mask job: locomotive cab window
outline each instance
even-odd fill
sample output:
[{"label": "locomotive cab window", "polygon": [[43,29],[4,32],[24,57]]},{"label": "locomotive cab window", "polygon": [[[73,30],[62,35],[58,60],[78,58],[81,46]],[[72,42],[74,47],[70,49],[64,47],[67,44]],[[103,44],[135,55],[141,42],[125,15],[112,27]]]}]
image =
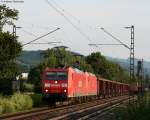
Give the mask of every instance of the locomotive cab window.
[{"label": "locomotive cab window", "polygon": [[65,72],[57,72],[58,79],[62,80],[66,80],[67,78],[67,73]]},{"label": "locomotive cab window", "polygon": [[48,80],[67,80],[67,72],[46,72],[46,74],[45,79]]}]

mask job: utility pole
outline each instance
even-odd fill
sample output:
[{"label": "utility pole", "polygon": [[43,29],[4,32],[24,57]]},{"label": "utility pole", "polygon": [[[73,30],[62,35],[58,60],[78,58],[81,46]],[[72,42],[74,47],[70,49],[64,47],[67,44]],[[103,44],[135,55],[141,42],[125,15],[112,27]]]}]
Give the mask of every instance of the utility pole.
[{"label": "utility pole", "polygon": [[[12,90],[15,91],[19,91],[20,87],[20,86],[19,82],[17,78],[17,74],[15,70],[14,69],[14,73],[12,83]],[[16,45],[15,41],[17,36],[16,35],[16,29],[18,28],[22,28],[20,27],[16,27],[16,25],[13,25],[13,32],[14,46],[14,56],[16,56]],[[16,63],[16,58],[14,58],[14,62]]]},{"label": "utility pole", "polygon": [[135,76],[133,75],[135,75],[134,72],[134,64],[135,66],[134,61],[134,46],[135,48],[134,43],[134,26],[133,25],[129,27],[124,27],[127,29],[131,29],[131,39],[130,52],[130,81],[132,81],[133,80]]},{"label": "utility pole", "polygon": [[15,40],[16,32],[16,27],[17,26],[13,25],[13,36]]},{"label": "utility pole", "polygon": [[13,36],[15,40],[16,34],[16,29],[19,28],[23,28],[21,27],[16,27],[16,25],[13,25]]}]

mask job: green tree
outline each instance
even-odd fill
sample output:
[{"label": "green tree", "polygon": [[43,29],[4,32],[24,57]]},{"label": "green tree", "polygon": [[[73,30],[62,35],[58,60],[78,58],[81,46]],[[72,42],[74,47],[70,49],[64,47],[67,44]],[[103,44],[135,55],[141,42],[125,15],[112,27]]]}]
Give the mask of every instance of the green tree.
[{"label": "green tree", "polygon": [[4,90],[6,90],[10,89],[11,86],[8,87],[10,88],[4,88],[5,84],[6,84],[5,81],[10,82],[12,82],[11,81],[19,71],[19,68],[15,59],[16,58],[18,57],[22,50],[21,44],[17,41],[17,37],[12,35],[9,31],[5,32],[4,33],[3,28],[6,24],[10,25],[10,24],[12,25],[14,20],[17,20],[18,16],[18,11],[9,8],[4,5],[0,5],[0,85],[0,92],[4,93]]},{"label": "green tree", "polygon": [[106,62],[106,60],[104,56],[103,56],[98,52],[94,53],[90,54],[92,55],[87,56],[86,60],[88,64],[90,64],[94,70],[94,73],[101,76],[102,77],[106,77],[104,78],[108,77],[107,60]]},{"label": "green tree", "polygon": [[42,88],[41,83],[41,75],[43,70],[45,66],[43,63],[40,64],[30,70],[28,78],[28,81],[27,82],[33,85],[34,85],[34,92],[38,92],[37,93],[41,92],[41,86]]},{"label": "green tree", "polygon": [[4,25],[8,24],[9,25],[13,25],[13,23],[14,25],[13,20],[17,20],[18,18],[18,11],[14,9],[10,9],[9,7],[6,7],[6,5],[0,5],[0,32],[2,32]]},{"label": "green tree", "polygon": [[118,64],[110,61],[105,58],[105,57],[100,54],[102,53],[97,52],[96,53],[92,53],[92,54],[86,57],[86,62],[91,65],[93,69],[95,74],[98,76],[108,79],[117,81],[121,82],[125,82],[128,81],[129,76],[127,75],[125,70]]}]

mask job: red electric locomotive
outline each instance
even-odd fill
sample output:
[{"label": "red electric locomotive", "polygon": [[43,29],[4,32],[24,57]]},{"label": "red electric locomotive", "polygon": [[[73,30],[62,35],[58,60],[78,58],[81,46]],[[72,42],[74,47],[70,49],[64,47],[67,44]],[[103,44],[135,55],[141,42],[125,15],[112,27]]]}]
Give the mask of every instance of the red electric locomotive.
[{"label": "red electric locomotive", "polygon": [[65,100],[69,98],[75,98],[91,96],[96,96],[97,94],[97,80],[96,76],[90,73],[84,72],[77,69],[72,68],[70,67],[66,68],[62,68],[52,69],[47,67],[43,72],[42,77],[41,75],[42,81],[42,92],[45,98],[51,98],[51,100],[55,100],[54,99],[58,101],[61,100]]}]

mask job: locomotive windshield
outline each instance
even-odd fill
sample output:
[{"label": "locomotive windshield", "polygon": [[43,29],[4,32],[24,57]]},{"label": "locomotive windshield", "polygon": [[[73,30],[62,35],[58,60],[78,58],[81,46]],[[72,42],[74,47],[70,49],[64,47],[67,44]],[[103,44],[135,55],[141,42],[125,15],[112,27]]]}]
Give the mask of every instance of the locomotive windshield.
[{"label": "locomotive windshield", "polygon": [[67,72],[46,72],[46,78],[44,79],[49,80],[67,80]]}]

